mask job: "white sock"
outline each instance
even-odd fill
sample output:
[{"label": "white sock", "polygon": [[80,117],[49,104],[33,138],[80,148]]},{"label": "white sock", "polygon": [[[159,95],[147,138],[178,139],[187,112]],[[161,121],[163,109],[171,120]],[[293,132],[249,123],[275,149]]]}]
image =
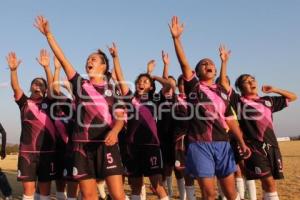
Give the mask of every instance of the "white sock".
[{"label": "white sock", "polygon": [[264,200],[279,200],[278,193],[276,192],[270,192],[272,193],[265,192],[264,195]]},{"label": "white sock", "polygon": [[76,198],[69,198],[68,196],[67,200],[76,200]]},{"label": "white sock", "polygon": [[126,194],[125,196],[125,200],[130,200],[130,199]]},{"label": "white sock", "polygon": [[194,186],[185,186],[186,192],[187,200],[196,200],[195,194],[195,190]]},{"label": "white sock", "polygon": [[180,178],[182,179],[177,179],[177,188],[178,186],[180,200],[186,200],[186,196],[185,183],[184,178]]},{"label": "white sock", "polygon": [[236,185],[237,191],[241,199],[244,199],[245,189],[244,182],[243,178],[236,178]]},{"label": "white sock", "polygon": [[104,199],[106,198],[105,185],[105,181],[99,181],[101,182],[97,183],[98,193],[99,191],[99,196]]},{"label": "white sock", "polygon": [[248,180],[246,181],[246,185],[248,192],[249,196],[249,200],[255,200],[257,199],[256,190],[255,180]]},{"label": "white sock", "polygon": [[139,195],[131,195],[131,200],[141,200],[141,196]]},{"label": "white sock", "polygon": [[22,200],[34,200],[34,195],[30,196],[28,196],[23,194]]},{"label": "white sock", "polygon": [[168,190],[168,194],[171,198],[173,196],[172,181],[172,176],[167,176],[169,177],[166,177],[167,186]]},{"label": "white sock", "polygon": [[141,189],[141,200],[146,200],[146,187],[143,183],[143,185]]},{"label": "white sock", "polygon": [[45,196],[40,194],[39,197],[40,195],[40,200],[50,200],[50,195]]},{"label": "white sock", "polygon": [[59,200],[66,200],[67,198],[65,193],[63,192],[56,192],[56,199]]},{"label": "white sock", "polygon": [[39,200],[40,198],[40,194],[38,193],[34,193],[34,198],[35,200]]},{"label": "white sock", "polygon": [[166,197],[159,199],[162,200],[169,200],[169,197],[167,195]]}]

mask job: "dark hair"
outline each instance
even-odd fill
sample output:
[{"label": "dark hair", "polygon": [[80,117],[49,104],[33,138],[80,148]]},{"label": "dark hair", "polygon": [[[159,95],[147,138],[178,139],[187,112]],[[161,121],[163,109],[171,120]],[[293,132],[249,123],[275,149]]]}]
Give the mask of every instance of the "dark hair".
[{"label": "dark hair", "polygon": [[[156,89],[155,82],[152,78],[148,73],[143,73],[139,74],[135,81],[135,86],[136,86],[140,78],[141,79],[143,77],[145,77],[149,79],[151,84],[152,89],[149,91],[149,97],[152,98],[154,94]],[[137,94],[136,92],[135,95]]]},{"label": "dark hair", "polygon": [[100,55],[100,57],[102,61],[103,64],[106,64],[106,69],[104,74],[107,76],[109,71],[109,62],[108,58],[104,52],[100,49],[98,49],[96,53],[99,55]]},{"label": "dark hair", "polygon": [[42,77],[37,77],[35,78],[31,81],[30,87],[31,86],[32,86],[33,83],[37,80],[42,80],[43,84],[44,83],[46,90],[47,88],[48,84],[47,86],[47,81]]},{"label": "dark hair", "polygon": [[171,75],[169,75],[168,78],[173,79],[175,82],[176,84],[176,79]]},{"label": "dark hair", "polygon": [[243,92],[243,84],[245,77],[253,77],[252,75],[248,74],[243,74],[239,76],[235,82],[235,86],[237,90],[239,90],[242,94]]}]

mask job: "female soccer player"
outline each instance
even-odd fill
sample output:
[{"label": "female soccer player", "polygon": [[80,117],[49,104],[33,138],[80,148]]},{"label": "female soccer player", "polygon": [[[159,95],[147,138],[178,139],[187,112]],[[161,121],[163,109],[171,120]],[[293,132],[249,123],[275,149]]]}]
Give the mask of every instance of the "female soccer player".
[{"label": "female soccer player", "polygon": [[37,180],[40,195],[40,199],[49,199],[51,180],[55,179],[56,172],[54,163],[55,155],[56,132],[55,127],[50,117],[50,111],[52,100],[49,99],[50,93],[46,97],[47,89],[52,84],[52,77],[49,62],[49,54],[45,49],[41,50],[39,58],[36,60],[43,66],[47,76],[47,81],[44,79],[39,77],[32,80],[30,90],[31,93],[29,97],[25,95],[19,84],[17,70],[21,62],[14,52],[10,52],[7,57],[8,66],[9,66],[11,74],[11,84],[16,102],[20,108],[22,129],[21,132],[19,152],[18,163],[18,175],[17,179],[22,182],[23,188],[23,200],[34,200],[35,185]]},{"label": "female soccer player", "polygon": [[59,46],[50,30],[48,21],[42,16],[37,16],[35,24],[38,29],[46,38],[53,52],[60,62],[72,86],[76,101],[76,120],[72,139],[74,143],[74,160],[73,175],[79,182],[81,192],[84,199],[98,199],[96,183],[96,179],[105,179],[110,193],[113,199],[120,200],[125,200],[125,195],[122,180],[123,168],[117,143],[118,134],[124,125],[124,110],[117,102],[111,86],[107,77],[109,69],[109,64],[105,53],[99,50],[89,55],[85,68],[89,79],[84,79],[77,73],[72,65],[68,60]]},{"label": "female soccer player", "polygon": [[187,102],[194,106],[190,110],[193,116],[192,120],[190,121],[188,134],[189,144],[186,161],[186,171],[190,174],[196,177],[204,195],[204,199],[215,199],[215,190],[214,179],[215,175],[219,179],[224,193],[227,199],[234,200],[239,198],[235,188],[234,175],[236,168],[233,153],[228,140],[228,136],[226,130],[229,128],[237,138],[243,152],[250,154],[249,149],[245,144],[236,120],[232,120],[232,113],[230,109],[228,98],[225,91],[213,83],[216,75],[216,68],[212,60],[206,58],[199,61],[193,72],[184,53],[180,38],[184,28],[179,22],[178,17],[173,17],[169,26],[176,52],[182,71],[185,83],[185,91],[187,98]]},{"label": "female soccer player", "polygon": [[238,117],[240,126],[243,131],[246,143],[250,148],[253,153],[249,159],[245,160],[245,173],[248,180],[260,179],[264,193],[264,199],[269,200],[277,200],[279,199],[276,188],[275,179],[283,179],[283,168],[282,159],[278,143],[273,128],[273,118],[272,113],[279,111],[287,107],[288,102],[296,101],[297,97],[294,93],[267,85],[262,86],[262,92],[267,94],[274,93],[280,96],[266,96],[260,97],[258,94],[258,83],[252,75],[248,74],[243,74],[239,76],[235,83],[236,88],[241,92],[241,95],[237,94],[230,86],[226,80],[227,68],[227,63],[229,59],[230,51],[221,46],[220,50],[222,62],[221,75],[221,84],[230,94],[230,101],[236,112]]}]

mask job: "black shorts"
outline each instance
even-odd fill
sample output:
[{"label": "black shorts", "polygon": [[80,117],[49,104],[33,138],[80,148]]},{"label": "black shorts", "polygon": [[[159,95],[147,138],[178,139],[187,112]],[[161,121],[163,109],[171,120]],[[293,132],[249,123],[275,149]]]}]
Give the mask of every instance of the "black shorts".
[{"label": "black shorts", "polygon": [[109,176],[116,175],[123,175],[124,170],[123,167],[119,150],[118,144],[111,146],[107,146],[103,143],[78,143],[74,145],[74,165],[72,171],[73,178],[76,180],[95,179],[104,179]]},{"label": "black shorts", "polygon": [[62,142],[57,142],[56,147],[55,165],[56,167],[56,179],[59,180],[63,178],[63,173],[65,166],[64,167],[65,161],[65,156],[67,155],[66,150],[67,144],[65,144]]},{"label": "black shorts", "polygon": [[132,145],[130,146],[129,147],[129,154],[130,156],[126,165],[127,172],[130,177],[133,177],[150,176],[158,174],[162,174],[163,164],[161,151],[160,147],[151,145]]},{"label": "black shorts", "polygon": [[261,143],[263,144],[247,144],[250,148],[252,152],[252,154],[249,159],[245,159],[245,173],[246,177],[248,180],[264,178],[265,177],[273,176],[274,179],[284,179],[283,172],[282,157],[280,152],[279,147],[275,147],[265,143]]},{"label": "black shorts", "polygon": [[175,151],[174,144],[167,143],[163,143],[162,145],[161,143],[161,149],[163,161],[164,167],[165,167],[169,166],[168,167],[172,166],[173,168],[175,161]]},{"label": "black shorts", "polygon": [[63,179],[67,181],[75,181],[73,176],[74,158],[73,143],[71,142],[69,142],[66,147],[65,154],[63,155],[63,159],[64,159],[61,164],[62,167],[63,165],[63,172],[62,170]]},{"label": "black shorts", "polygon": [[51,153],[20,153],[18,157],[18,171],[17,180],[20,181],[35,181],[37,180],[41,182],[46,182],[54,180],[56,177],[55,155],[55,152]]}]

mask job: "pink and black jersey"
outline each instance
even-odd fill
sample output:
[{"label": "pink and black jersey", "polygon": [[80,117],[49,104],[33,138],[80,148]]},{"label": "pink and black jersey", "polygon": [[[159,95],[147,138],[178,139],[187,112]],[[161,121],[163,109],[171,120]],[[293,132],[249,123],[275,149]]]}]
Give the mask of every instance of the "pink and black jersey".
[{"label": "pink and black jersey", "polygon": [[83,79],[80,75],[76,73],[74,77],[70,81],[73,87],[73,93],[75,97],[76,101],[76,105],[75,122],[74,131],[72,139],[75,142],[102,142],[105,140],[106,136],[111,129],[113,125],[114,121],[114,112],[124,111],[123,105],[118,101],[114,92],[114,87],[110,84],[92,84],[89,80]]},{"label": "pink and black jersey", "polygon": [[187,107],[185,99],[178,95],[174,94],[174,95],[170,97],[166,97],[160,92],[161,97],[161,101],[159,105],[159,112],[157,120],[157,126],[158,130],[159,138],[162,144],[163,145],[168,143],[169,144],[173,145],[175,140],[179,137],[186,134],[187,133],[188,125],[187,127],[188,122],[187,117]]},{"label": "pink and black jersey", "polygon": [[157,131],[156,118],[157,109],[158,103],[157,101],[151,100],[148,98],[136,98],[130,90],[125,96],[124,99],[127,109],[127,131],[125,137],[126,143],[138,145],[150,145],[159,146],[160,144]]},{"label": "pink and black jersey", "polygon": [[61,96],[63,98],[55,100],[53,104],[53,108],[52,113],[53,113],[53,117],[52,117],[57,130],[56,135],[57,133],[57,139],[58,137],[57,143],[63,147],[68,143],[72,136],[74,124],[74,120],[75,106],[73,101],[67,97]]},{"label": "pink and black jersey", "polygon": [[184,80],[184,84],[188,105],[189,114],[192,118],[189,123],[189,127],[188,138],[190,142],[203,141],[203,142],[222,141],[228,141],[228,134],[227,132],[228,128],[225,119],[229,117],[233,116],[232,110],[230,109],[229,102],[229,97],[225,90],[220,86],[215,84],[208,86],[201,82],[196,78],[195,73],[190,80]]},{"label": "pink and black jersey", "polygon": [[20,108],[21,118],[21,126],[20,149],[20,153],[46,153],[55,151],[56,137],[56,129],[54,124],[50,117],[50,109],[52,104],[52,100],[45,98],[39,101],[34,100],[29,98],[23,93],[20,99],[16,100],[16,102]]},{"label": "pink and black jersey", "polygon": [[286,98],[282,96],[270,96],[258,97],[254,99],[248,99],[236,93],[232,89],[230,96],[231,103],[237,114],[240,126],[244,134],[246,141],[248,140],[268,143],[274,146],[279,146],[274,132],[273,125],[273,118],[272,113],[279,111],[286,107],[287,107],[288,103]]}]

